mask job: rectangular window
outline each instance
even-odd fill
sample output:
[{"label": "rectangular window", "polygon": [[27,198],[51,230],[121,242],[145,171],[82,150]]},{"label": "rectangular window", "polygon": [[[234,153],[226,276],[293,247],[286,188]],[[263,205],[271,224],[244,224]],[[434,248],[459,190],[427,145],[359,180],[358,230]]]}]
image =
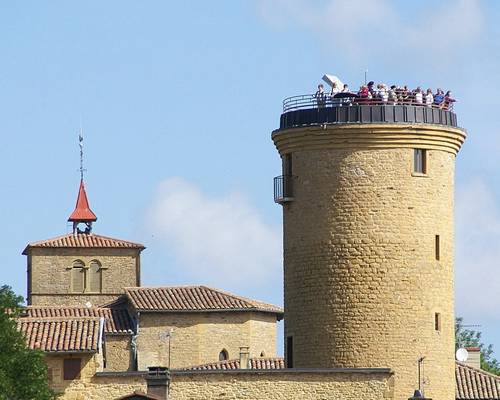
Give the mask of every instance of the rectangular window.
[{"label": "rectangular window", "polygon": [[72,380],[77,379],[80,377],[81,365],[81,359],[79,358],[67,358],[69,359],[64,359],[63,364],[63,374],[64,380]]},{"label": "rectangular window", "polygon": [[286,367],[289,368],[293,368],[293,338],[292,336],[288,336],[287,338],[286,345]]},{"label": "rectangular window", "polygon": [[414,149],[414,173],[426,174],[427,172],[427,151],[423,149]]},{"label": "rectangular window", "polygon": [[435,313],[435,317],[434,322],[435,331],[441,331],[441,314],[439,313]]},{"label": "rectangular window", "polygon": [[440,259],[440,237],[439,235],[435,235],[435,259],[439,261]]}]

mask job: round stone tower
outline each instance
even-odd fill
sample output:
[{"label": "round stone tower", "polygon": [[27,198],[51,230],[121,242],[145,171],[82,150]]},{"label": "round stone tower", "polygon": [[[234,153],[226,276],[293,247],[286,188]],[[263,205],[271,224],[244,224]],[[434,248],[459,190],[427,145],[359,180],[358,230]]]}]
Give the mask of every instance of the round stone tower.
[{"label": "round stone tower", "polygon": [[408,399],[419,386],[426,396],[438,400],[454,400],[455,396],[453,253],[454,249],[454,166],[456,156],[465,138],[465,131],[457,127],[456,116],[452,110],[411,104],[360,103],[353,99],[318,100],[303,96],[286,100],[279,127],[271,136],[283,160],[283,175],[275,179],[275,201],[283,205],[284,240],[285,347],[287,366],[298,368],[359,368],[390,367],[394,372],[394,399]]}]

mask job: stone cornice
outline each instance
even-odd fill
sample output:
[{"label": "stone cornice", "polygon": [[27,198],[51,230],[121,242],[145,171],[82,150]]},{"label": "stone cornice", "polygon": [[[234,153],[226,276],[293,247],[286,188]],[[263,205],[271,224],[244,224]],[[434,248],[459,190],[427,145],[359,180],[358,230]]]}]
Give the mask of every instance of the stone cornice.
[{"label": "stone cornice", "polygon": [[284,154],[299,150],[329,149],[333,148],[344,149],[379,149],[402,148],[420,148],[445,151],[456,155],[460,149],[466,137],[466,133],[463,129],[440,125],[418,124],[356,124],[330,125],[324,125],[273,130],[272,138],[280,154]]}]

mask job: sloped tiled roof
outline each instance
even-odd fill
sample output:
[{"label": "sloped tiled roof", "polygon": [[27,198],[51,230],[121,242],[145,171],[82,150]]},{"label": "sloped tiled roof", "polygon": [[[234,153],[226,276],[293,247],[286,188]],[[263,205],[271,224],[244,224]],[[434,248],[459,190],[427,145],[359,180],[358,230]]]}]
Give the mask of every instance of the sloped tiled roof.
[{"label": "sloped tiled roof", "polygon": [[25,337],[27,344],[30,349],[38,349],[47,352],[82,352],[93,353],[98,351],[100,346],[100,318],[33,318],[23,317],[17,319],[17,328]]},{"label": "sloped tiled roof", "polygon": [[56,306],[52,307],[44,306],[28,306],[24,311],[26,317],[35,318],[60,318],[89,317],[99,318],[104,316],[105,320],[104,331],[109,334],[117,334],[122,333],[131,334],[134,330],[134,324],[128,312],[125,308],[99,308],[95,307],[91,308],[83,307],[64,307]]},{"label": "sloped tiled roof", "polygon": [[208,311],[257,311],[277,314],[280,319],[283,313],[282,308],[269,304],[234,295],[226,292],[204,286],[176,286],[174,287],[158,287],[154,288],[138,287],[125,288],[126,294],[137,311],[166,312],[185,312]]},{"label": "sloped tiled roof", "polygon": [[122,248],[139,249],[141,250],[145,248],[142,244],[112,238],[91,233],[89,234],[84,233],[74,234],[73,233],[61,236],[46,240],[31,243],[24,249],[23,254],[27,254],[30,248]]},{"label": "sloped tiled roof", "polygon": [[471,367],[459,362],[456,362],[455,372],[456,374],[456,400],[479,400],[500,399],[500,377],[478,369]]},{"label": "sloped tiled roof", "polygon": [[[284,358],[278,357],[274,358],[250,358],[250,369],[264,370],[273,369],[284,369],[285,365]],[[234,360],[228,360],[200,365],[189,367],[185,370],[235,370],[240,369],[240,362],[238,358]]]}]

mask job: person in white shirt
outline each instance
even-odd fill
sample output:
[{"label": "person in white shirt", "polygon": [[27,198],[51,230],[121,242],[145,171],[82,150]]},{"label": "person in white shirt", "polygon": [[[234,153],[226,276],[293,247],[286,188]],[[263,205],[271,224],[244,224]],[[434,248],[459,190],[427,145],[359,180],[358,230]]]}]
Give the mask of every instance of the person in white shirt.
[{"label": "person in white shirt", "polygon": [[415,99],[415,103],[418,105],[422,105],[423,103],[423,96],[422,89],[419,87],[417,87],[415,91],[415,96],[414,94]]},{"label": "person in white shirt", "polygon": [[387,89],[387,87],[384,83],[377,85],[377,96],[383,103],[387,103],[389,95]]},{"label": "person in white shirt", "polygon": [[333,82],[332,85],[330,93],[330,100],[333,106],[340,103],[340,99],[335,99],[334,96],[341,91],[337,84],[337,82]]},{"label": "person in white shirt", "polygon": [[397,91],[397,87],[396,85],[392,85],[389,90],[388,95],[388,99],[389,97],[390,104],[396,105],[398,100]]},{"label": "person in white shirt", "polygon": [[425,96],[425,103],[427,107],[431,107],[433,103],[434,98],[432,93],[432,89],[428,88],[430,89],[427,89],[427,92]]}]

